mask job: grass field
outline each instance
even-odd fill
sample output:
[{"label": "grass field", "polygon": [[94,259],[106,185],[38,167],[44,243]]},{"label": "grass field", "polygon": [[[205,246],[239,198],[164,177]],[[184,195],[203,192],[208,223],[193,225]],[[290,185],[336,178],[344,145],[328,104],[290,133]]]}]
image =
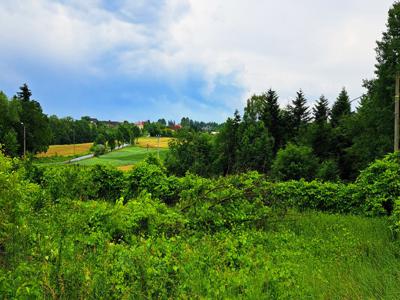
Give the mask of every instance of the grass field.
[{"label": "grass field", "polygon": [[57,145],[53,145],[49,146],[49,148],[47,152],[38,154],[35,156],[41,158],[43,157],[62,156],[66,156],[83,155],[87,154],[90,152],[89,150],[93,143],[82,143],[84,144],[79,144]]},{"label": "grass field", "polygon": [[[79,164],[82,165],[94,165],[99,164],[112,166],[119,167],[123,166],[122,170],[127,170],[133,165],[139,162],[144,160],[150,153],[157,155],[157,149],[153,148],[148,149],[135,146],[130,146],[116,151],[110,152],[104,155],[80,161]],[[160,159],[164,159],[165,156],[168,150],[164,148],[160,150]]]},{"label": "grass field", "polygon": [[[158,146],[158,139],[155,137],[140,137],[137,144],[140,148],[141,147],[147,148],[147,146],[150,148],[157,148]],[[160,142],[159,144],[160,148],[168,148],[168,142],[174,138],[164,137],[160,137]]]},{"label": "grass field", "polygon": [[[91,147],[93,143],[81,143],[83,144],[53,145],[49,146],[49,148],[47,152],[40,153],[35,156],[39,158],[58,156],[69,156],[73,157],[77,155],[83,155],[88,154]],[[158,148],[158,139],[155,137],[140,137],[137,142],[137,146],[144,148]],[[165,137],[161,137],[160,140],[159,147],[163,149],[168,148],[168,142],[173,138]]]}]

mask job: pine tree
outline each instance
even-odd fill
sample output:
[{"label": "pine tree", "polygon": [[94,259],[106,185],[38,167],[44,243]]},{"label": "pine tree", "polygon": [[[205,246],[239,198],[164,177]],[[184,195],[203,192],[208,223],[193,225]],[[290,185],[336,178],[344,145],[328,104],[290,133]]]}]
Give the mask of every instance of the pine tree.
[{"label": "pine tree", "polygon": [[329,106],[328,105],[328,101],[325,97],[324,95],[321,95],[319,99],[313,109],[314,121],[317,124],[323,124],[327,122],[330,114]]},{"label": "pine tree", "polygon": [[[19,88],[21,89],[13,99],[17,101],[21,104],[20,120],[23,124],[18,124],[18,139],[19,145],[23,145],[24,136],[23,135],[23,126],[25,126],[26,134],[26,148],[28,152],[37,153],[47,150],[52,138],[48,119],[47,115],[43,114],[42,109],[39,102],[30,99],[32,94],[27,85],[25,84]],[[23,147],[19,147],[20,154],[22,154]]]},{"label": "pine tree", "polygon": [[302,125],[304,125],[308,123],[310,119],[309,116],[309,109],[306,105],[307,100],[306,99],[302,90],[299,90],[297,93],[296,99],[292,101],[293,106],[292,107],[292,112],[293,126],[295,131],[298,131]]},{"label": "pine tree", "polygon": [[274,144],[274,153],[277,153],[278,148],[282,146],[283,139],[282,134],[282,127],[281,112],[278,101],[278,96],[276,92],[270,89],[263,95],[264,101],[263,109],[262,113],[261,118],[264,123],[265,127],[267,128],[271,135],[274,139],[275,143]]},{"label": "pine tree", "polygon": [[28,87],[26,83],[20,87],[20,92],[17,92],[17,98],[24,101],[30,101],[30,97],[32,96],[31,90]]},{"label": "pine tree", "polygon": [[351,114],[351,106],[349,97],[347,92],[345,88],[343,88],[334,104],[333,105],[331,115],[331,123],[333,127],[337,127],[339,124],[341,119],[345,116],[347,116]]},{"label": "pine tree", "polygon": [[313,148],[313,152],[322,160],[324,160],[330,157],[332,152],[332,127],[328,122],[328,118],[330,114],[328,103],[328,101],[323,94],[321,96],[314,106],[313,111],[314,122],[309,127],[307,131],[307,144]]}]

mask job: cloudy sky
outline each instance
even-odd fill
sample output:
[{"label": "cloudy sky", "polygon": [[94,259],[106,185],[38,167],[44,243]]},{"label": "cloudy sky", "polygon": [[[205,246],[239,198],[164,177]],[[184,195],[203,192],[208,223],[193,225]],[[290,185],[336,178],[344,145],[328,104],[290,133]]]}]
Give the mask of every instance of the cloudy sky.
[{"label": "cloudy sky", "polygon": [[323,92],[332,103],[342,87],[346,87],[353,99],[363,93],[362,79],[374,77],[375,41],[381,37],[392,0],[291,0],[285,1],[265,0],[77,0],[0,0],[0,87],[9,97],[16,93],[21,84],[26,82],[46,113],[78,118],[84,114],[107,120],[156,120],[161,117],[178,121],[183,116],[206,121],[222,121],[237,109],[241,110],[250,94],[263,92],[270,88],[277,90],[282,105],[286,105],[293,97],[298,89],[302,88],[311,105]]}]

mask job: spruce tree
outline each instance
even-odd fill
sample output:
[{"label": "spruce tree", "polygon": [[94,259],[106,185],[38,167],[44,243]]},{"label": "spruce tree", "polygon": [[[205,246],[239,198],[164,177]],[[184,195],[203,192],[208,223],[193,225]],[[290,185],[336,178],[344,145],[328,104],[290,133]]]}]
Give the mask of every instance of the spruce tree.
[{"label": "spruce tree", "polygon": [[261,118],[265,126],[273,137],[275,141],[274,146],[274,152],[275,154],[280,146],[281,148],[283,139],[282,136],[282,127],[281,112],[278,101],[278,96],[276,92],[270,89],[262,96],[265,98],[264,105],[262,113]]},{"label": "spruce tree", "polygon": [[351,106],[349,97],[347,92],[345,88],[343,88],[334,104],[333,105],[331,113],[331,123],[333,127],[337,127],[339,124],[341,119],[345,116],[347,116],[351,114]]},{"label": "spruce tree", "polygon": [[313,109],[314,121],[317,124],[323,124],[327,122],[330,114],[329,106],[328,105],[328,101],[325,97],[324,95],[321,95],[319,99]]},{"label": "spruce tree", "polygon": [[308,144],[313,147],[313,151],[322,161],[330,157],[332,152],[332,127],[328,122],[328,118],[330,114],[328,103],[328,101],[323,94],[321,96],[314,106],[313,111],[314,122],[310,127],[309,125],[307,136],[308,140]]},{"label": "spruce tree", "polygon": [[296,132],[297,131],[298,131],[302,125],[304,125],[308,123],[310,119],[309,116],[309,109],[306,105],[307,100],[306,99],[302,90],[299,90],[297,93],[296,99],[292,101],[292,114],[293,126]]},{"label": "spruce tree", "polygon": [[[28,152],[37,153],[47,150],[52,138],[48,117],[44,114],[40,105],[37,101],[30,99],[32,94],[27,85],[25,84],[19,88],[21,89],[13,99],[17,101],[21,104],[20,121],[24,124],[18,124],[18,139],[19,145],[23,145],[24,137],[23,132],[24,132],[23,128],[25,125],[26,139],[26,148]],[[23,147],[19,147],[20,155],[23,151]]]}]

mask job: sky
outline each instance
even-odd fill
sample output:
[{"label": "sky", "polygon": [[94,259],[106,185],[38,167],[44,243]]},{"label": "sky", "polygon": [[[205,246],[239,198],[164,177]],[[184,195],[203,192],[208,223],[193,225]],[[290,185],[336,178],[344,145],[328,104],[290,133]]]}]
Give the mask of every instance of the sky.
[{"label": "sky", "polygon": [[363,94],[362,80],[374,78],[375,46],[385,28],[388,11],[394,0],[289,0],[285,1],[267,0],[87,0],[0,0],[0,89],[10,97],[15,94],[23,83],[27,83],[46,114],[78,118],[88,115],[103,120],[131,121],[164,119],[179,121],[183,116],[197,120],[222,122],[237,109],[241,112],[250,95],[262,93],[271,88],[277,91],[281,106],[287,105],[301,88],[311,106],[323,93],[332,104],[342,88],[346,87],[352,99]]}]

